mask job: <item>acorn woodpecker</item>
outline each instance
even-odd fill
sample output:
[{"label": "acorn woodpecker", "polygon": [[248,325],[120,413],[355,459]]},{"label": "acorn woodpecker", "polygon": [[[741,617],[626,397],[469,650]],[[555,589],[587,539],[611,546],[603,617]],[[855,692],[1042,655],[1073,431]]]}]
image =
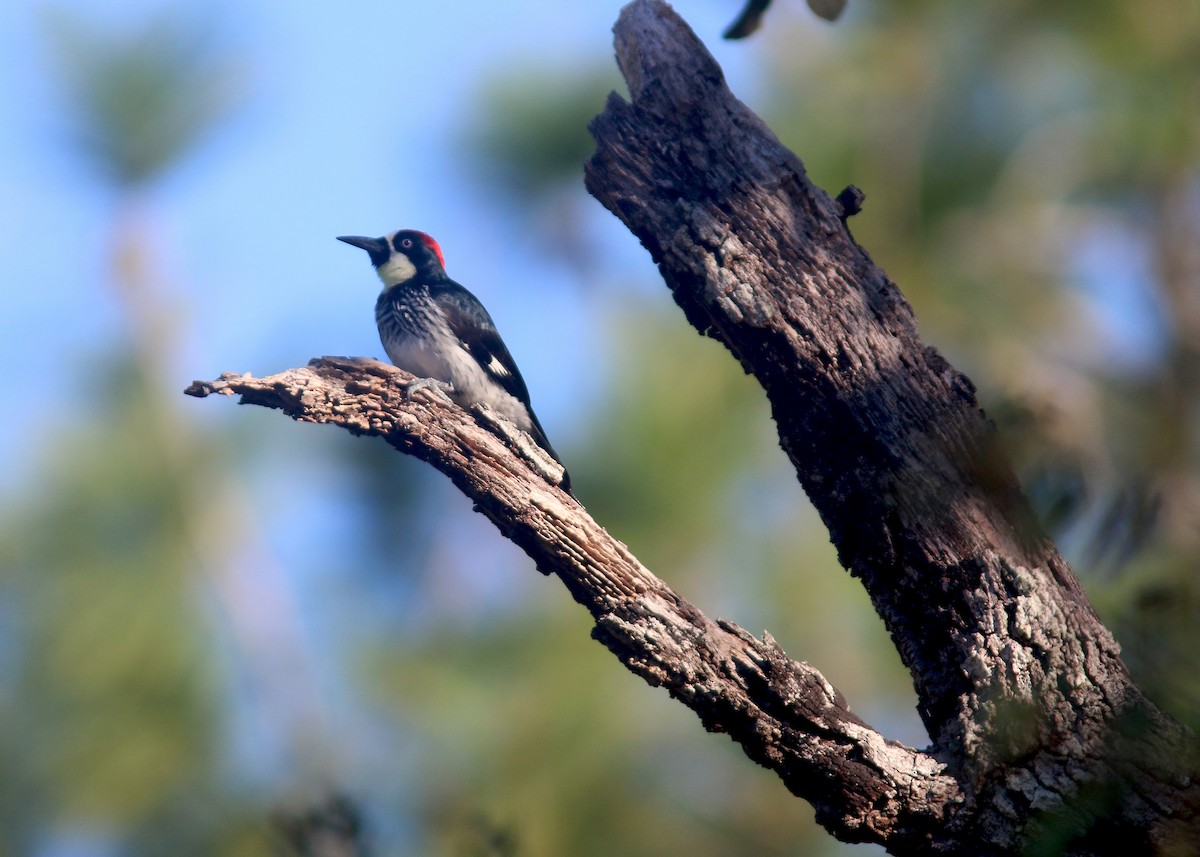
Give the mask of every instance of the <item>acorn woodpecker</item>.
[{"label": "acorn woodpecker", "polygon": [[[445,388],[451,399],[468,411],[475,404],[487,404],[533,437],[534,441],[557,462],[563,463],[547,438],[531,406],[528,388],[486,309],[472,293],[446,275],[442,251],[432,237],[416,230],[401,230],[383,237],[339,236],[338,240],[367,251],[383,286],[376,304],[376,321],[383,346],[392,363],[424,380],[415,384]],[[569,475],[564,471],[560,486],[571,494]]]}]

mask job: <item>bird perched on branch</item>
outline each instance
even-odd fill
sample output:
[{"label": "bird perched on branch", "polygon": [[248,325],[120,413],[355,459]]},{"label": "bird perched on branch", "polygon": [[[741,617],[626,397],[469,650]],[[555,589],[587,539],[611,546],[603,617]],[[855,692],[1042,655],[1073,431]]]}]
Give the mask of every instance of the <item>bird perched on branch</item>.
[{"label": "bird perched on branch", "polygon": [[[341,236],[337,239],[366,251],[383,285],[376,304],[376,320],[383,347],[393,364],[419,377],[409,390],[418,387],[436,387],[465,409],[485,403],[530,435],[540,448],[561,464],[531,406],[527,386],[485,307],[472,293],[446,275],[442,251],[432,237],[416,230],[401,230],[382,237]],[[564,469],[561,487],[571,494],[569,477]]]}]

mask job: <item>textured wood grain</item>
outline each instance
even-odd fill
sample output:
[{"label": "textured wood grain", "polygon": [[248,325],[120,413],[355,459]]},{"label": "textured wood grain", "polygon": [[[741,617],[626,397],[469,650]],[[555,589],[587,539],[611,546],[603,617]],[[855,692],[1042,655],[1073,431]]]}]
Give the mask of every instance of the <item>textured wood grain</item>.
[{"label": "textured wood grain", "polygon": [[[595,620],[593,634],[632,671],[695,710],[708,730],[728,733],[752,759],[777,772],[788,788],[811,799],[819,815],[845,838],[857,841],[922,841],[941,825],[958,798],[958,787],[942,763],[927,754],[887,740],[852,713],[844,697],[811,665],[789,659],[769,636],[759,639],[733,624],[709,618],[641,565],[624,544],[607,534],[574,499],[550,483],[562,471],[529,438],[501,418],[475,415],[422,392],[407,398],[403,387],[413,376],[373,360],[326,357],[266,378],[227,374],[214,381],[197,381],[184,392],[194,396],[237,395],[242,403],[276,408],[299,421],[334,424],[355,434],[378,435],[399,450],[425,460],[450,477],[503,534],[524,549],[542,572],[556,574]],[[815,781],[824,782],[820,795],[809,794]]]},{"label": "textured wood grain", "polygon": [[631,670],[695,710],[707,729],[725,732],[816,809],[818,819],[840,839],[881,843],[895,854],[1195,854],[1200,840],[1200,783],[1196,737],[1157,710],[1136,687],[1072,571],[1037,526],[968,379],[920,340],[910,305],[846,229],[847,210],[808,180],[802,163],[727,89],[721,71],[691,30],[661,0],[637,0],[623,11],[615,29],[616,53],[631,99],[613,95],[593,126],[598,150],[586,167],[587,188],[643,241],[684,314],[699,332],[720,340],[765,389],[785,452],[827,527],[846,568],[862,581],[913,677],[932,747],[921,752],[890,741],[855,717],[845,699],[809,664],[789,659],[772,640],[708,617],[655,577],[556,485],[562,470],[509,422],[485,411],[467,412],[441,399],[402,392],[411,376],[375,361],[329,358],[262,379],[241,375],[191,385],[190,395],[223,394],[361,434],[373,434],[444,472],[544,573],[557,575],[594,619],[593,634]]},{"label": "textured wood grain", "polygon": [[1195,738],[1148,703],[1126,673],[1116,642],[1098,619],[1069,567],[1040,530],[966,378],[920,340],[911,307],[848,231],[842,206],[810,182],[801,163],[728,89],[716,63],[683,21],[660,0],[639,0],[624,9],[615,29],[616,58],[629,87],[629,102],[614,94],[592,128],[599,149],[586,166],[587,187],[646,245],[679,306],[696,329],[718,340],[763,384],[785,449],[849,571],[862,580],[911,672],[937,756],[948,761],[968,797],[951,822],[945,846],[1017,848],[1060,826],[1075,853],[1103,853],[1119,840],[1137,852],[1196,835]]}]

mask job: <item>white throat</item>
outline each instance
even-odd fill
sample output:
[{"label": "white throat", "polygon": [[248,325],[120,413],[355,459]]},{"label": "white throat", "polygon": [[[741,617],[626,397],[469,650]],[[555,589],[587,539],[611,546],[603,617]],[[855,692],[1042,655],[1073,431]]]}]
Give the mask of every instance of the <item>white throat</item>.
[{"label": "white throat", "polygon": [[408,258],[401,253],[393,252],[387,261],[376,269],[377,274],[385,287],[404,282],[412,278],[416,272],[416,268]]}]

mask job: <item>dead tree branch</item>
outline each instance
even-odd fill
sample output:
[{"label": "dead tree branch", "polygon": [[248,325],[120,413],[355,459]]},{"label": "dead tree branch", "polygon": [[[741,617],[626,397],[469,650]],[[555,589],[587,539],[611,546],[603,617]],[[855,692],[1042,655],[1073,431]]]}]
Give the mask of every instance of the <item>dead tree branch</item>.
[{"label": "dead tree branch", "polygon": [[942,823],[957,799],[958,787],[935,758],[883,738],[851,712],[845,699],[811,665],[790,660],[769,636],[760,641],[732,623],[710,619],[647,570],[572,498],[548,482],[547,466],[558,467],[509,422],[484,414],[490,429],[453,404],[420,394],[409,399],[402,388],[413,376],[373,360],[326,357],[273,376],[226,375],[212,382],[195,382],[185,392],[192,396],[239,395],[241,402],[275,408],[300,421],[335,424],[355,434],[379,435],[399,450],[429,463],[450,478],[505,535],[522,548],[544,573],[557,575],[596,621],[592,633],[632,671],[694,709],[709,730],[729,733],[755,761],[777,772],[792,792],[809,798],[826,824],[851,841],[922,841]]},{"label": "dead tree branch", "polygon": [[1138,852],[1199,839],[1194,736],[1154,708],[1131,681],[1114,640],[1096,616],[1068,565],[1039,530],[967,379],[920,341],[911,309],[897,288],[853,240],[840,205],[809,181],[802,164],[727,88],[719,67],[684,22],[661,0],[638,0],[625,8],[615,29],[617,58],[632,100],[613,95],[592,128],[599,149],[587,165],[587,187],[643,241],[692,326],[724,343],[767,392],[784,450],[829,529],[844,566],[862,580],[911,672],[937,755],[947,760],[968,797],[948,826],[961,854],[974,847],[1014,848],[1053,828],[1074,853],[1106,853],[1117,840]]},{"label": "dead tree branch", "polygon": [[559,469],[512,425],[485,411],[471,414],[433,398],[405,398],[399,387],[410,376],[374,361],[328,358],[270,377],[228,376],[190,386],[190,395],[229,394],[307,420],[378,436],[444,472],[545,573],[555,573],[595,619],[594,633],[628,668],[697,711],[707,729],[726,732],[816,808],[819,820],[840,839],[879,842],[896,854],[1002,855],[1053,842],[1065,854],[1188,854],[1200,839],[1200,787],[1195,736],[1157,710],[1136,687],[1071,570],[1038,528],[967,379],[919,339],[910,305],[845,228],[846,210],[808,180],[803,166],[727,88],[719,68],[689,28],[661,0],[637,0],[623,11],[615,29],[618,62],[630,88],[629,103],[614,94],[592,127],[599,149],[587,165],[587,188],[635,233],[655,259],[676,301],[696,329],[721,341],[766,390],[783,446],[850,572],[862,580],[912,675],[933,747],[924,753],[887,741],[852,714],[844,698],[810,665],[788,659],[774,642],[707,617],[652,575],[556,484]]}]

